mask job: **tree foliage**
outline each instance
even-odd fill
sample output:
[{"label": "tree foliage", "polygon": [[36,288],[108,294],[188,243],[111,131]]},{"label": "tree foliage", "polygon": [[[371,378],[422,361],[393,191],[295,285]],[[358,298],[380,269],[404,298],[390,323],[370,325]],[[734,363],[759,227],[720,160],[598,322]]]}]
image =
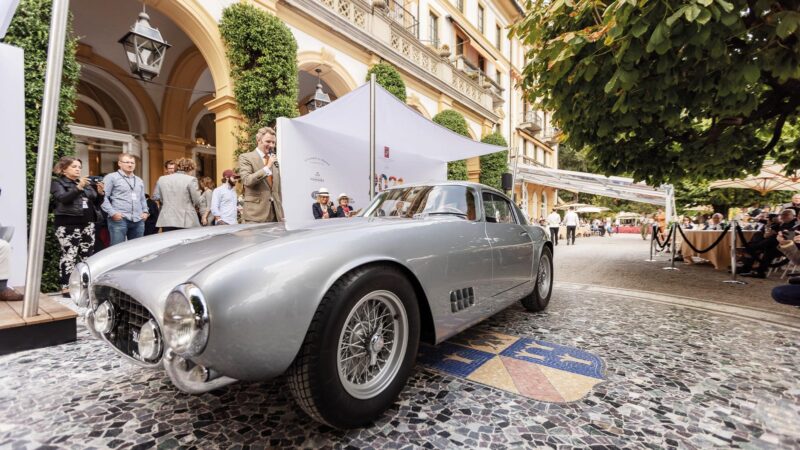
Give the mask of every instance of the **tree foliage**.
[{"label": "tree foliage", "polygon": [[576,149],[585,149],[592,163],[608,174],[626,174],[653,184],[685,178],[704,179],[730,178],[758,170],[767,155],[788,164],[790,168],[800,168],[800,134],[783,132],[788,124],[797,125],[800,105],[800,3],[793,0],[616,0],[606,3],[583,0],[534,0],[525,17],[513,30],[531,47],[523,82],[531,100],[539,100],[543,109],[554,111],[554,119],[567,135],[566,144]]},{"label": "tree foliage", "polygon": [[297,108],[298,88],[297,43],[289,28],[277,17],[249,3],[236,3],[224,9],[219,26],[221,35],[226,46],[226,54],[231,66],[231,73],[235,84],[234,93],[238,108],[246,120],[246,124],[239,139],[239,148],[236,153],[253,150],[255,143],[255,130],[265,126],[274,126],[278,117],[295,117],[299,114]]},{"label": "tree foliage", "polygon": [[372,73],[375,73],[376,77],[376,82],[397,98],[403,102],[406,102],[406,87],[404,82],[398,71],[391,65],[383,62],[374,65],[367,71],[366,81],[369,81]]},{"label": "tree foliage", "polygon": [[[52,4],[52,0],[23,0],[18,7],[3,42],[7,44],[19,47],[24,50],[25,138],[28,224],[30,220],[35,182],[42,103],[44,94],[46,63]],[[64,56],[54,152],[54,162],[62,156],[74,154],[74,144],[73,137],[68,127],[75,109],[76,89],[79,76],[79,66],[75,57],[77,41],[72,35],[70,23],[65,44]],[[53,217],[51,213],[48,221],[42,279],[42,291],[50,292],[59,290],[58,276],[59,244],[53,233]]]},{"label": "tree foliage", "polygon": [[[445,127],[454,132],[463,136],[469,137],[468,128],[465,118],[461,114],[454,110],[447,109],[435,115],[432,120],[436,123]],[[448,180],[468,180],[468,174],[466,160],[448,162]]]},{"label": "tree foliage", "polygon": [[[480,183],[497,188],[502,190],[502,174],[508,171],[508,150],[501,151],[480,156]],[[498,146],[507,147],[507,142],[501,133],[497,132],[493,132],[484,136],[481,140],[481,142]]]}]

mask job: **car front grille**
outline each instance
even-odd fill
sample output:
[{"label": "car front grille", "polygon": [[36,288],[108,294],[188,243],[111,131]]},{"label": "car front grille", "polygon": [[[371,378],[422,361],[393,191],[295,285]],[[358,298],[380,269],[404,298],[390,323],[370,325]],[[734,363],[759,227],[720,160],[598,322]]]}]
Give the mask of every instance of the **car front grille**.
[{"label": "car front grille", "polygon": [[[113,306],[115,319],[113,329],[104,337],[124,354],[141,361],[138,351],[138,338],[141,327],[148,321],[154,318],[144,306],[129,295],[119,290],[106,286],[95,286],[94,293],[98,305],[108,300]],[[160,354],[156,360],[160,360]]]}]

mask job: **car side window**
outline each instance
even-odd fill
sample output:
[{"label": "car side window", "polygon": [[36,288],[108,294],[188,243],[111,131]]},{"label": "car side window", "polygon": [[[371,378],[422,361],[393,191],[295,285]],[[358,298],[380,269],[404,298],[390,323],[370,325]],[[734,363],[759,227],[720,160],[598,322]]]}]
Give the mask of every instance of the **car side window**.
[{"label": "car side window", "polygon": [[487,222],[494,223],[499,223],[516,224],[517,222],[510,202],[504,198],[490,192],[483,192],[482,196],[486,220]]}]

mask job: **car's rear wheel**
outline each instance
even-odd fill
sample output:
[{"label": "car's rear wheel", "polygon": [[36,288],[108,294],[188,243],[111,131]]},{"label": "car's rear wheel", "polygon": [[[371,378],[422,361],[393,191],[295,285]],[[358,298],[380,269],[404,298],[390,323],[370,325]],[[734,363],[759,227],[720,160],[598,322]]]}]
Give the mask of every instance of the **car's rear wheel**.
[{"label": "car's rear wheel", "polygon": [[404,386],[414,364],[418,348],[420,327],[419,310],[413,287],[403,274],[388,265],[372,265],[357,269],[345,275],[330,288],[317,309],[302,347],[289,372],[289,384],[291,392],[302,409],[316,420],[338,428],[349,428],[365,425],[377,417],[392,404]]},{"label": "car's rear wheel", "polygon": [[522,305],[528,310],[534,312],[538,312],[543,310],[548,306],[552,292],[553,276],[553,265],[552,252],[549,247],[545,247],[541,254],[537,272],[537,276],[533,292],[521,300]]}]

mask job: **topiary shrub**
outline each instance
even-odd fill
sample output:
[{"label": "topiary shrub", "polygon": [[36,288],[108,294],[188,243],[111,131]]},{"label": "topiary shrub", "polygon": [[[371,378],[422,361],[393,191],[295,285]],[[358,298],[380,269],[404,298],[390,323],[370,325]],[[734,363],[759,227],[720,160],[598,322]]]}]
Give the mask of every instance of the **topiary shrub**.
[{"label": "topiary shrub", "polygon": [[226,47],[226,54],[231,66],[231,73],[235,84],[234,94],[239,110],[245,118],[245,124],[240,131],[236,155],[251,150],[255,147],[255,130],[265,126],[274,126],[278,117],[296,117],[299,113],[297,108],[298,88],[297,43],[289,28],[277,17],[248,3],[236,3],[224,9],[219,26],[220,32]]},{"label": "topiary shrub", "polygon": [[[27,190],[27,216],[29,225],[31,213],[37,161],[41,113],[44,89],[48,41],[52,7],[52,0],[22,0],[11,23],[3,42],[24,49],[26,170]],[[54,162],[62,156],[74,154],[74,141],[68,125],[71,121],[76,104],[76,90],[79,74],[79,66],[75,58],[77,40],[73,37],[69,20],[65,46],[54,152]],[[59,244],[54,234],[53,215],[50,213],[48,220],[41,288],[43,292],[51,292],[59,290],[58,277]]]},{"label": "topiary shrub", "polygon": [[406,102],[406,89],[404,81],[397,70],[392,65],[385,63],[378,63],[371,67],[367,72],[366,81],[369,81],[372,73],[375,73],[376,77],[376,82],[404,103]]},{"label": "topiary shrub", "polygon": [[[480,156],[480,183],[497,188],[502,190],[502,184],[501,182],[502,174],[508,171],[508,162],[507,164],[508,150],[501,151]],[[489,144],[507,147],[507,142],[501,133],[494,132],[483,137],[480,142]]]},{"label": "topiary shrub", "polygon": [[[434,116],[432,120],[436,123],[445,127],[463,136],[469,137],[468,128],[465,118],[461,114],[456,111],[448,109],[441,112]],[[448,162],[448,180],[468,180],[467,164],[465,160]]]}]

